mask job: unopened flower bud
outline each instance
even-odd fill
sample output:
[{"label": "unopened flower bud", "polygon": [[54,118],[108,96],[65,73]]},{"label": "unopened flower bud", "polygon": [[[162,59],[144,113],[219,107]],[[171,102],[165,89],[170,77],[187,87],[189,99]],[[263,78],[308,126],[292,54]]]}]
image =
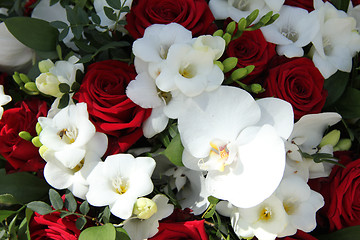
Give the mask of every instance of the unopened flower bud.
[{"label": "unopened flower bud", "polygon": [[319,145],[319,149],[320,148],[326,145],[332,145],[333,147],[339,142],[340,136],[340,131],[338,130],[332,130],[332,131],[325,135],[322,139]]},{"label": "unopened flower bud", "polygon": [[29,141],[31,141],[32,137],[30,133],[26,131],[21,131],[18,135],[23,139]]},{"label": "unopened flower bud", "polygon": [[247,22],[245,18],[241,18],[238,23],[238,30],[240,31],[244,31],[245,27],[246,29]]},{"label": "unopened flower bud", "polygon": [[352,144],[352,143],[350,139],[340,139],[339,141],[334,148],[334,151],[347,151],[351,148]]},{"label": "unopened flower bud", "polygon": [[223,38],[225,41],[226,45],[228,45],[230,43],[231,39],[231,35],[229,33],[225,33],[223,36]]},{"label": "unopened flower bud", "polygon": [[42,145],[42,143],[40,141],[38,136],[37,136],[35,137],[31,140],[31,141],[35,147],[41,147]]},{"label": "unopened flower bud", "polygon": [[143,219],[147,219],[157,212],[157,206],[155,202],[150,199],[146,198],[138,198],[135,204],[134,203],[133,214],[137,215],[138,218]]},{"label": "unopened flower bud", "polygon": [[264,92],[264,90],[260,84],[251,84],[251,91],[256,94],[258,94]]},{"label": "unopened flower bud", "polygon": [[22,73],[20,73],[19,76],[22,82],[25,83],[31,82],[31,81],[27,75]]},{"label": "unopened flower bud", "polygon": [[220,29],[216,31],[213,33],[213,36],[218,36],[222,37],[224,32],[222,32],[224,31]]},{"label": "unopened flower bud", "polygon": [[42,130],[42,128],[39,122],[37,122],[36,125],[35,129],[36,127],[36,132],[38,136],[41,132]]},{"label": "unopened flower bud", "polygon": [[49,73],[42,73],[36,79],[36,85],[39,91],[45,94],[56,97],[60,97],[63,95],[59,90],[59,86],[60,82],[57,77],[53,74]]},{"label": "unopened flower bud", "polygon": [[44,145],[42,145],[39,149],[39,153],[42,158],[46,161],[46,153],[48,150],[48,148]]},{"label": "unopened flower bud", "polygon": [[238,58],[234,57],[228,57],[230,58],[226,58],[223,62],[224,68],[224,73],[226,73],[230,71],[236,66],[238,62]]},{"label": "unopened flower bud", "polygon": [[24,84],[21,80],[18,72],[14,72],[13,77],[14,81],[20,86],[24,86],[22,85]]},{"label": "unopened flower bud", "polygon": [[224,67],[223,63],[222,63],[219,61],[214,61],[214,64],[218,66],[221,70],[222,71],[224,71]]},{"label": "unopened flower bud", "polygon": [[28,91],[33,92],[38,92],[38,90],[36,84],[33,82],[27,82],[27,84],[26,82],[24,86]]},{"label": "unopened flower bud", "polygon": [[236,24],[235,21],[233,21],[229,23],[226,28],[226,32],[232,35],[234,32],[236,28]]},{"label": "unopened flower bud", "polygon": [[54,63],[49,59],[45,60],[43,60],[39,62],[38,66],[41,73],[45,73],[49,72],[49,69],[53,67],[54,67]]},{"label": "unopened flower bud", "polygon": [[240,69],[236,69],[233,73],[232,71],[231,78],[234,80],[238,80],[244,78],[246,75],[247,77],[247,70],[244,68],[238,68]]}]

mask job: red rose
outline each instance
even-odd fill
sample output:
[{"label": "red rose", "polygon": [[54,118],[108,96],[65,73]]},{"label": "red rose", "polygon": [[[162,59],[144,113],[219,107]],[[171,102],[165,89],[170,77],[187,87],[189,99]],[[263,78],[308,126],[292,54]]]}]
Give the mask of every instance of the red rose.
[{"label": "red rose", "polygon": [[324,105],[327,95],[327,91],[323,89],[324,79],[320,72],[314,65],[312,61],[306,58],[296,58],[288,59],[284,57],[279,57],[269,68],[267,77],[266,77],[264,86],[266,90],[263,96],[276,97],[282,99],[290,103],[293,107],[295,119],[298,119],[306,114],[319,113]]},{"label": "red rose", "polygon": [[126,151],[131,146],[143,135],[142,130],[142,123],[147,119],[151,112],[151,109],[143,109],[131,101],[126,95],[125,91],[127,86],[131,80],[135,79],[136,72],[133,66],[123,62],[112,60],[97,62],[89,66],[79,90],[74,96],[77,101],[87,103],[89,117],[95,126],[97,131],[107,134],[109,138],[108,154],[113,154]]},{"label": "red rose", "polygon": [[312,182],[312,187],[315,186],[324,197],[325,205],[320,214],[327,216],[329,222],[331,231],[337,230],[351,226],[360,225],[360,159],[354,160],[348,152],[339,152],[334,156],[340,158],[340,163],[344,165],[345,168],[335,165],[329,177],[327,178],[317,179],[317,186]]},{"label": "red rose", "polygon": [[125,27],[133,38],[136,39],[142,37],[146,28],[153,24],[167,24],[173,22],[180,24],[192,32],[193,36],[197,36],[207,34],[212,34],[216,27],[213,23],[214,17],[205,0],[180,0],[176,1],[172,0],[137,0],[139,1],[134,1],[130,12],[126,15],[127,24]]},{"label": "red rose", "polygon": [[36,136],[35,126],[37,122],[38,117],[47,115],[48,108],[46,102],[36,99],[19,102],[12,108],[5,111],[1,120],[0,121],[0,153],[16,171],[37,171],[43,169],[45,163],[38,153],[38,149],[29,141],[23,139],[18,136],[19,132],[24,131],[29,132],[32,136]]},{"label": "red rose", "polygon": [[208,239],[208,237],[205,231],[204,222],[204,220],[199,221],[195,220],[193,221],[170,223],[161,222],[159,225],[159,230],[157,234],[153,237],[148,240],[169,240],[174,239],[172,240],[181,239],[204,240]]},{"label": "red rose", "polygon": [[237,68],[241,68],[245,67],[249,65],[253,65],[256,67],[251,74],[241,81],[247,84],[257,76],[258,76],[266,69],[269,62],[276,54],[275,45],[266,41],[261,31],[259,30],[254,31],[244,32],[241,37],[235,40],[231,41],[227,48],[226,57],[237,57],[238,61]]}]

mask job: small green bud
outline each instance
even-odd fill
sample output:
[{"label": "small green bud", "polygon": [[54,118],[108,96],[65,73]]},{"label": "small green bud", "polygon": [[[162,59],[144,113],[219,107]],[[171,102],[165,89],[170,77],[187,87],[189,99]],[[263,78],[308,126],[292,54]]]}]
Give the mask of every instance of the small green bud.
[{"label": "small green bud", "polygon": [[225,41],[226,45],[228,45],[230,43],[231,39],[231,35],[229,33],[225,33],[223,36],[223,38]]},{"label": "small green bud", "polygon": [[220,29],[216,31],[213,33],[213,36],[218,36],[222,37],[224,33],[223,30]]},{"label": "small green bud", "polygon": [[31,140],[34,146],[39,148],[40,147],[43,145],[40,141],[38,136],[35,137]]},{"label": "small green bud", "polygon": [[263,25],[266,25],[271,19],[273,12],[271,11],[269,12],[261,18],[259,22],[263,23]]},{"label": "small green bud", "polygon": [[257,94],[261,93],[265,91],[260,84],[251,84],[251,91],[256,94]]},{"label": "small green bud", "polygon": [[250,15],[246,17],[247,24],[245,25],[247,26],[251,25],[252,22],[254,22],[256,18],[257,18],[259,14],[259,10],[257,9],[255,9]]},{"label": "small green bud", "polygon": [[20,73],[19,76],[22,82],[24,83],[31,82],[31,81],[27,75],[22,73]]},{"label": "small green bud", "polygon": [[241,18],[238,23],[238,30],[240,31],[244,31],[245,27],[246,29],[247,24],[247,20],[245,18]]},{"label": "small green bud", "polygon": [[137,215],[138,218],[143,219],[147,219],[157,212],[157,207],[156,203],[152,200],[147,198],[138,198],[135,204],[134,203],[133,214]]},{"label": "small green bud", "polygon": [[18,134],[19,136],[20,137],[25,140],[30,141],[31,141],[33,137],[32,137],[30,133],[26,131],[22,131]]},{"label": "small green bud", "polygon": [[266,24],[267,25],[269,25],[276,21],[279,17],[280,16],[277,12],[276,14],[274,14],[271,18]]},{"label": "small green bud", "polygon": [[49,72],[49,69],[53,67],[54,67],[54,63],[49,59],[45,60],[43,60],[38,63],[38,66],[41,73],[45,73]]},{"label": "small green bud", "polygon": [[37,135],[41,135],[40,134],[42,130],[42,128],[39,122],[37,122],[36,125],[36,131]]},{"label": "small green bud", "polygon": [[253,65],[249,65],[244,68],[247,70],[247,74],[250,74],[255,68],[255,66]]},{"label": "small green bud", "polygon": [[236,23],[237,22],[233,21],[229,23],[226,28],[226,32],[232,35],[234,32],[236,28]]},{"label": "small green bud", "polygon": [[247,70],[244,68],[239,68],[232,72],[231,77],[234,80],[238,80],[243,78],[247,76]]},{"label": "small green bud", "polygon": [[37,88],[36,84],[33,82],[29,82],[25,83],[24,87],[29,91],[34,92],[39,92],[39,90]]},{"label": "small green bud", "polygon": [[223,63],[222,63],[219,61],[214,61],[214,65],[215,64],[223,71],[224,71],[224,67]]},{"label": "small green bud", "polygon": [[24,86],[22,85],[24,84],[21,80],[18,72],[14,72],[13,77],[14,81],[20,86]]},{"label": "small green bud", "polygon": [[44,145],[42,145],[39,149],[39,153],[41,157],[45,160],[46,160],[46,155],[45,157],[47,150],[48,152],[48,148]]},{"label": "small green bud", "polygon": [[230,71],[235,67],[236,67],[236,66],[238,62],[238,58],[234,57],[228,57],[230,58],[226,58],[223,62],[224,68],[224,73],[226,73]]},{"label": "small green bud", "polygon": [[347,151],[351,148],[352,144],[352,143],[350,139],[340,139],[339,141],[334,148],[334,151]]},{"label": "small green bud", "polygon": [[332,130],[332,131],[325,135],[322,139],[319,145],[319,149],[320,148],[326,145],[332,145],[333,147],[339,142],[340,136],[340,131],[338,130]]}]

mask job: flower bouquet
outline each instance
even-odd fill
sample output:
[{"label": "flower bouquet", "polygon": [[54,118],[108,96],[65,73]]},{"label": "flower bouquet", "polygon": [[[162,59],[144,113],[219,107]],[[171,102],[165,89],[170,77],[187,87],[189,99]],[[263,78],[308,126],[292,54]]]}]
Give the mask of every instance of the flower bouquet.
[{"label": "flower bouquet", "polygon": [[301,0],[178,0],[1,0],[0,8],[0,239],[107,239],[157,240],[164,239],[231,239],[288,240],[357,239],[360,235],[360,120],[360,60],[360,2],[356,0]]}]

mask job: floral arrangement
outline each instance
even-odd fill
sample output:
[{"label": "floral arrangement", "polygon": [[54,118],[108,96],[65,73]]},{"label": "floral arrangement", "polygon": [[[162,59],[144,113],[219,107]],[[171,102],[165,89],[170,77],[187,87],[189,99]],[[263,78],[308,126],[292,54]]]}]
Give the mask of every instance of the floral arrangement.
[{"label": "floral arrangement", "polygon": [[360,150],[360,60],[360,1],[356,0],[227,0],[24,0],[3,1],[0,6],[0,239],[130,239],[134,240],[187,239],[205,240],[210,239],[308,240],[357,239],[360,234]]}]

